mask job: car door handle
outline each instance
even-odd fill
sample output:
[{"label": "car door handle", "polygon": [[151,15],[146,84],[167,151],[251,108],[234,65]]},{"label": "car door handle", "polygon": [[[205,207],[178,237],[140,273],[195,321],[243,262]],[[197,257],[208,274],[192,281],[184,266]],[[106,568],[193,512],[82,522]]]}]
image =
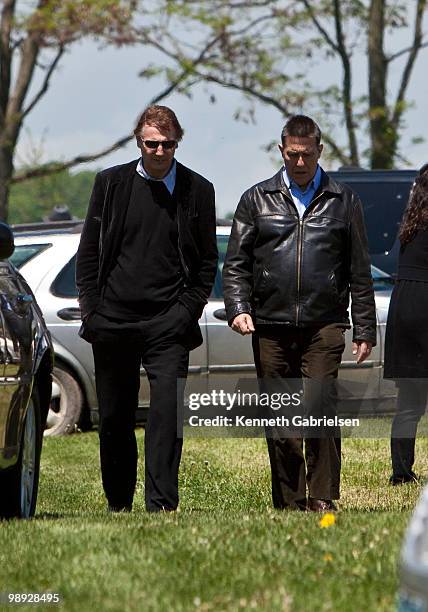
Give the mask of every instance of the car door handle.
[{"label": "car door handle", "polygon": [[221,308],[216,310],[213,312],[214,317],[221,320],[227,321],[227,317],[225,308]]},{"label": "car door handle", "polygon": [[70,308],[66,308],[62,309],[57,312],[57,316],[62,319],[68,321],[81,320],[81,312],[80,308],[76,307],[68,307]]}]

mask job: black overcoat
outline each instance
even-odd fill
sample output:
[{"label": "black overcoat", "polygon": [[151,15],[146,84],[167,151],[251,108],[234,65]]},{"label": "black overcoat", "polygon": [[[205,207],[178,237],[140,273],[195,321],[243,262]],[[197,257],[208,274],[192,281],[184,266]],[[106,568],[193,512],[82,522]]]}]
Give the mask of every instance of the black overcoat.
[{"label": "black overcoat", "polygon": [[[83,322],[80,335],[85,338],[85,320],[96,308],[101,298],[106,281],[119,253],[125,220],[138,160],[110,168],[97,173],[77,254],[76,269],[76,279]],[[185,280],[185,288],[178,299],[190,312],[194,321],[194,330],[188,336],[189,348],[194,348],[203,342],[197,322],[209,297],[217,269],[216,223],[213,185],[205,178],[177,162],[175,193],[177,199],[178,247]]]},{"label": "black overcoat", "polygon": [[417,231],[416,236],[400,250],[397,282],[392,293],[388,315],[385,343],[384,378],[428,378],[428,230]]}]

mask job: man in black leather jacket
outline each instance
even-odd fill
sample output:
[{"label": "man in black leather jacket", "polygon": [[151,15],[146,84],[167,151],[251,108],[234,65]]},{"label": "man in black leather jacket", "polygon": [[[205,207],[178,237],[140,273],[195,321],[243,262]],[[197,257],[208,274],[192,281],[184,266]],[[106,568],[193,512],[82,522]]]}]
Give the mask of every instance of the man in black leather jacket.
[{"label": "man in black leather jacket", "polygon": [[[376,317],[367,241],[362,208],[358,196],[347,187],[330,180],[318,164],[322,149],[320,128],[311,118],[298,114],[289,120],[282,131],[280,149],[285,165],[275,176],[252,187],[243,194],[236,211],[223,272],[225,302],[228,320],[233,330],[241,334],[253,334],[253,347],[258,379],[274,381],[276,390],[280,379],[301,379],[323,381],[324,394],[336,377],[344,347],[344,330],[349,327],[348,308],[350,294],[352,299],[353,351],[359,364],[366,359],[376,341]],[[294,437],[287,436],[283,429],[273,428],[266,431],[272,474],[272,494],[275,507],[318,511],[335,510],[333,500],[339,498],[340,468],[340,429],[321,429],[313,433],[305,431]],[[330,390],[327,402],[306,402],[306,414],[316,413],[322,417],[336,416]],[[305,440],[305,455],[303,451],[303,436]]]},{"label": "man in black leather jacket", "polygon": [[131,510],[137,477],[137,449],[134,429],[140,379],[140,366],[144,365],[150,384],[150,406],[145,431],[145,502],[148,511],[175,510],[178,503],[178,475],[182,445],[177,429],[177,380],[187,378],[189,351],[203,343],[198,321],[211,290],[217,267],[216,227],[213,186],[208,180],[177,162],[174,155],[183,131],[173,111],[165,106],[150,106],[140,117],[134,133],[142,158],[100,172],[96,178],[77,254],[76,277],[83,322],[80,335],[93,345],[99,413],[100,454],[103,484],[110,511]]}]

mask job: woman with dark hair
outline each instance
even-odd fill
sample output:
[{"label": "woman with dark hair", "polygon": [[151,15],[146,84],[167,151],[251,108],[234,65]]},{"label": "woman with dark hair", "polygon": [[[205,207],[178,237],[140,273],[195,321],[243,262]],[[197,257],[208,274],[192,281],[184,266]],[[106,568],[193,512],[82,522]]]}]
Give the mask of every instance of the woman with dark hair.
[{"label": "woman with dark hair", "polygon": [[418,423],[425,411],[428,397],[428,163],[421,168],[413,185],[400,228],[399,237],[401,245],[399,257],[397,280],[391,298],[386,331],[384,377],[396,380],[398,391],[396,413],[393,420],[391,434],[391,444],[392,474],[389,484],[396,485],[419,480],[413,471],[415,440]]}]

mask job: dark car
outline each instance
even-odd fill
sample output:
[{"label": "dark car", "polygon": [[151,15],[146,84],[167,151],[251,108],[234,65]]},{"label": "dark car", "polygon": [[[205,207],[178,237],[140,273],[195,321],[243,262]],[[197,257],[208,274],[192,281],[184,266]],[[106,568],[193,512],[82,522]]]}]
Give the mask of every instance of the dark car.
[{"label": "dark car", "polygon": [[53,352],[50,336],[41,312],[27,283],[13,265],[6,260],[14,251],[13,234],[7,225],[0,223],[0,518],[27,518],[34,515],[36,505],[43,434],[50,401]]},{"label": "dark car", "polygon": [[378,170],[348,169],[345,168],[327,173],[336,181],[347,184],[360,196],[364,209],[371,259],[372,264],[392,276],[396,276],[399,249],[398,230],[408,199],[411,187],[417,174],[417,170]]}]

